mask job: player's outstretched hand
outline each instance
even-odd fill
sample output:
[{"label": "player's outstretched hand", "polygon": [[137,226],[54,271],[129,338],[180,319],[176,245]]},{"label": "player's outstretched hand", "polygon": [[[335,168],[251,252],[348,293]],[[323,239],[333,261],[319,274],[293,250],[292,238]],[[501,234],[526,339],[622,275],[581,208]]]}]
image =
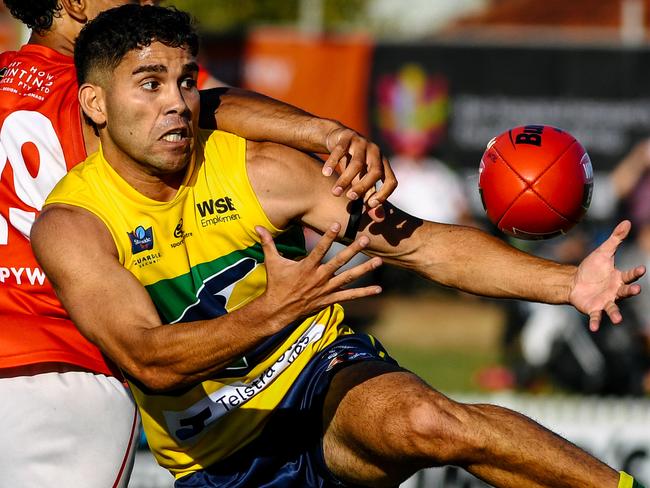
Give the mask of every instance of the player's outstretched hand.
[{"label": "player's outstretched hand", "polygon": [[[397,181],[388,161],[383,155],[378,146],[353,130],[343,127],[331,131],[326,137],[326,146],[330,154],[323,167],[323,174],[329,176],[337,169],[340,175],[331,191],[338,196],[348,189],[346,196],[353,200],[367,196],[367,205],[371,208],[375,208],[382,204],[397,187]],[[381,188],[375,192],[375,183],[383,182]]]},{"label": "player's outstretched hand", "polygon": [[607,314],[613,324],[619,324],[622,320],[622,316],[615,301],[637,295],[641,292],[641,286],[635,283],[646,271],[645,266],[638,266],[632,269],[625,271],[618,270],[615,266],[614,261],[615,254],[619,245],[627,236],[631,228],[631,223],[627,220],[619,223],[607,240],[581,262],[578,268],[569,298],[570,302],[581,312],[589,315],[589,324],[590,330],[595,331],[600,327],[603,310]]},{"label": "player's outstretched hand", "polygon": [[381,258],[373,258],[363,263],[336,274],[339,269],[348,262],[368,244],[368,237],[361,236],[327,262],[321,262],[340,231],[340,224],[334,223],[322,237],[314,248],[304,259],[297,261],[284,258],[278,253],[270,233],[263,227],[257,225],[256,230],[261,239],[264,254],[267,277],[267,288],[264,295],[272,307],[276,307],[288,316],[289,321],[314,313],[335,303],[378,294],[382,291],[380,286],[372,286],[344,289],[344,287],[371,270],[381,265]]}]

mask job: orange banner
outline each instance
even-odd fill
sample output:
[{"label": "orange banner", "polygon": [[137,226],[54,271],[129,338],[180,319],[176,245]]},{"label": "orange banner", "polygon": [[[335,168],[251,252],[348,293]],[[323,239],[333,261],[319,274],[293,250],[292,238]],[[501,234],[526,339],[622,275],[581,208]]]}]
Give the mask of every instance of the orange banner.
[{"label": "orange banner", "polygon": [[287,30],[264,29],[251,32],[246,44],[243,85],[247,88],[290,103],[319,116],[336,119],[364,134],[368,134],[368,92],[372,43],[366,36],[315,36]]}]

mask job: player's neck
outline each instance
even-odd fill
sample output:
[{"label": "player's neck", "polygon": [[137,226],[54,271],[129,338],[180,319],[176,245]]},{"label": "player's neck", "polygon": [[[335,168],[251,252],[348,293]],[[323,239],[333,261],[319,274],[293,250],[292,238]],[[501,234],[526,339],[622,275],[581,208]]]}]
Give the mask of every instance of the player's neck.
[{"label": "player's neck", "polygon": [[83,26],[84,23],[70,16],[64,11],[61,15],[54,18],[51,27],[46,31],[39,33],[33,31],[29,41],[30,44],[35,44],[47,47],[61,54],[68,56],[73,56],[75,40]]},{"label": "player's neck", "polygon": [[144,196],[155,201],[164,202],[173,200],[186,176],[187,172],[193,164],[189,164],[184,169],[175,173],[170,173],[166,174],[158,172],[153,168],[141,163],[136,162],[128,157],[118,148],[104,142],[102,148],[103,154],[105,159],[108,163],[131,187]]},{"label": "player's neck", "polygon": [[29,40],[29,44],[39,45],[47,47],[61,54],[68,56],[73,56],[74,46],[74,40],[56,31],[49,31],[42,35],[33,32]]}]

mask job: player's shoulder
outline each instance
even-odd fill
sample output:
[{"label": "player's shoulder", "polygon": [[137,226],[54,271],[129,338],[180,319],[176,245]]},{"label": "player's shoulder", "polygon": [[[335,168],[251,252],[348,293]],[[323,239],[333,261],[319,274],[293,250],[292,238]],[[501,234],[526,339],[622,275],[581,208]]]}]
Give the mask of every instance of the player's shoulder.
[{"label": "player's shoulder", "polygon": [[272,142],[261,142],[246,140],[247,163],[249,166],[262,167],[267,168],[267,170],[283,170],[281,171],[294,170],[299,174],[310,173],[321,161],[314,156],[284,145]]},{"label": "player's shoulder", "polygon": [[288,199],[297,199],[301,196],[309,195],[311,199],[317,192],[321,183],[330,184],[328,180],[321,175],[322,162],[315,157],[289,147],[275,143],[247,141],[246,160],[246,166],[248,177],[258,197],[265,194],[273,198],[277,197],[284,201]]},{"label": "player's shoulder", "polygon": [[87,157],[86,160],[70,169],[59,181],[50,193],[46,200],[46,204],[50,204],[56,202],[65,202],[75,198],[83,198],[84,194],[86,199],[95,200],[97,196],[93,194],[97,189],[97,183],[101,183],[105,178],[101,171],[99,153],[96,152]]}]

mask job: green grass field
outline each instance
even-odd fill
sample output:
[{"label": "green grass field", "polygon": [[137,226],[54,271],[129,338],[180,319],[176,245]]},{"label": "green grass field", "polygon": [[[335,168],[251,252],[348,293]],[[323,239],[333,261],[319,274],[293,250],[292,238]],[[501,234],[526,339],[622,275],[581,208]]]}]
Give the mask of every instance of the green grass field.
[{"label": "green grass field", "polygon": [[503,321],[503,312],[497,303],[482,300],[472,297],[431,290],[425,293],[396,295],[388,295],[369,303],[365,303],[354,311],[358,314],[363,310],[372,310],[374,315],[367,330],[379,339],[389,352],[401,365],[417,374],[434,387],[444,392],[473,392],[480,391],[475,379],[476,374],[481,368],[498,364],[500,355],[500,339]]},{"label": "green grass field", "polygon": [[468,351],[428,351],[417,348],[405,346],[387,346],[390,353],[402,366],[417,374],[429,384],[435,388],[445,393],[456,392],[473,392],[480,391],[475,379],[476,373],[483,367],[493,365],[498,362],[498,351],[487,352],[483,351],[472,352]]}]

